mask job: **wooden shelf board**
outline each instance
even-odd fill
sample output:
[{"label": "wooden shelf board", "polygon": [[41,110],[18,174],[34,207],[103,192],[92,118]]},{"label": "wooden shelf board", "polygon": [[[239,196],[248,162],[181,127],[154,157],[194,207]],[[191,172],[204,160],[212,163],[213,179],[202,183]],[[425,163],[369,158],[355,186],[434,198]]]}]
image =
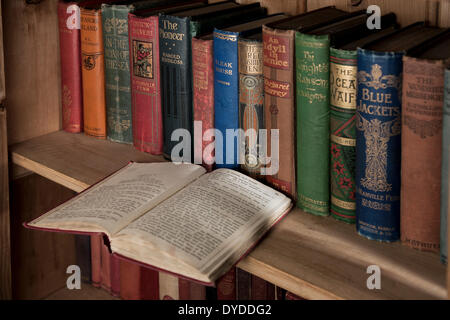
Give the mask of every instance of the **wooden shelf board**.
[{"label": "wooden shelf board", "polygon": [[110,293],[103,289],[94,287],[90,284],[85,283],[81,283],[81,288],[77,289],[69,290],[68,288],[64,287],[47,296],[44,300],[121,300],[117,297],[113,297]]},{"label": "wooden shelf board", "polygon": [[[305,213],[295,208],[288,216],[273,229],[249,255],[237,265],[243,269],[307,299],[445,299],[447,295],[445,278],[446,268],[440,262],[437,254],[417,251],[404,246],[399,243],[386,244],[368,240],[356,234],[354,226],[339,222],[331,218],[318,217]],[[78,192],[132,161],[145,162],[165,161],[162,157],[150,155],[137,151],[131,146],[99,140],[79,134],[70,134],[60,131],[39,137],[11,146],[12,159],[14,163]],[[369,290],[366,285],[369,276],[366,272],[368,265],[378,265],[381,270],[381,290]]]}]

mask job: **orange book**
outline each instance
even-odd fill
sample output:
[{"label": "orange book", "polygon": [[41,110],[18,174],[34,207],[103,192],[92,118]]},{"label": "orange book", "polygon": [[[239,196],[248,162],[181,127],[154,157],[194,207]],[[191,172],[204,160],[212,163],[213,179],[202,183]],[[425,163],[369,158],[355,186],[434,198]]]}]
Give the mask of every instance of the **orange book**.
[{"label": "orange book", "polygon": [[106,139],[106,115],[104,67],[104,57],[102,31],[101,8],[81,8],[81,43],[82,65],[83,108],[84,114],[84,130],[85,134],[101,139]]}]

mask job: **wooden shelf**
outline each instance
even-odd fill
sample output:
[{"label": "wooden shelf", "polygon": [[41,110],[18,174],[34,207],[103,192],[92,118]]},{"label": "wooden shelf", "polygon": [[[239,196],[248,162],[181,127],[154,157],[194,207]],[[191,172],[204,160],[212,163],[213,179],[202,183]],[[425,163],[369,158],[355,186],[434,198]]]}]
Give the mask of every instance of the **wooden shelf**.
[{"label": "wooden shelf", "polygon": [[[283,221],[278,224],[238,266],[245,270],[307,299],[445,299],[447,295],[445,266],[440,263],[438,255],[414,250],[397,243],[387,244],[368,240],[356,234],[354,226],[345,224],[330,218],[316,217],[295,208]],[[12,162],[78,192],[83,190],[131,161],[146,162],[164,161],[163,157],[157,157],[136,151],[132,146],[103,141],[77,134],[70,134],[59,131],[10,146]],[[381,270],[381,290],[367,290],[366,282],[369,275],[365,271],[369,265],[378,265]]]},{"label": "wooden shelf", "polygon": [[115,297],[105,290],[100,288],[97,288],[89,284],[81,283],[81,289],[76,289],[70,290],[64,287],[56,291],[48,296],[43,299],[45,300],[121,300],[117,297]]}]

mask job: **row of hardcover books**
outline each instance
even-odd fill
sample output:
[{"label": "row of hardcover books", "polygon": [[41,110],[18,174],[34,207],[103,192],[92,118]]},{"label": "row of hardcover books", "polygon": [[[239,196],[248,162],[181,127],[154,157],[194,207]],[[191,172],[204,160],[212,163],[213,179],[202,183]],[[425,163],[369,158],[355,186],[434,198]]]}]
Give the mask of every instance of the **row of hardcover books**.
[{"label": "row of hardcover books", "polygon": [[[268,16],[259,4],[241,5],[228,1],[207,5],[202,1],[160,1],[156,0],[97,5],[81,4],[81,48],[76,52],[76,29],[67,32],[67,3],[60,3],[60,20],[64,129],[74,132],[81,132],[83,118],[85,134],[133,144],[140,150],[169,157],[178,142],[170,139],[176,129],[187,129],[194,138],[194,121],[201,121],[201,146],[193,142],[194,148],[201,148],[205,167],[212,170],[214,155],[209,148],[208,129],[217,129],[226,140],[226,130],[267,129],[267,154],[261,152],[262,138],[244,140],[244,154],[239,155],[237,143],[232,156],[223,142],[222,158],[233,160],[215,167],[237,168],[242,161],[242,169],[290,195],[304,211],[323,216],[330,214],[337,219],[356,224],[358,233],[369,238],[382,241],[402,240],[406,244],[422,250],[441,251],[441,260],[446,261],[446,233],[448,173],[448,143],[445,134],[448,110],[444,108],[444,72],[448,73],[450,30],[428,26],[422,21],[399,29],[393,13],[381,16],[381,29],[368,29],[366,12],[350,13],[330,7],[292,17],[280,14]],[[278,129],[279,155],[271,154],[272,129]],[[263,167],[278,167],[272,174],[260,176]],[[79,78],[73,75],[80,69]],[[73,43],[68,44],[69,33]]]}]

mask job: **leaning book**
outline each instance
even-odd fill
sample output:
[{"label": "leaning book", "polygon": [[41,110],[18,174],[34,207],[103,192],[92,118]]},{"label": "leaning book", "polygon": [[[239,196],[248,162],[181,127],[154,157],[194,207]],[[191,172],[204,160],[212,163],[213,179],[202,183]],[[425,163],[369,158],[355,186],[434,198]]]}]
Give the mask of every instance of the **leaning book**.
[{"label": "leaning book", "polygon": [[289,198],[251,178],[230,169],[219,169],[209,173],[201,166],[189,164],[157,163],[131,163],[115,173],[68,201],[25,225],[27,228],[59,232],[96,234],[103,233],[109,238],[112,252],[119,258],[130,261],[207,285],[214,285],[216,280],[224,274],[244,256],[268,230],[288,213],[292,205]]}]

